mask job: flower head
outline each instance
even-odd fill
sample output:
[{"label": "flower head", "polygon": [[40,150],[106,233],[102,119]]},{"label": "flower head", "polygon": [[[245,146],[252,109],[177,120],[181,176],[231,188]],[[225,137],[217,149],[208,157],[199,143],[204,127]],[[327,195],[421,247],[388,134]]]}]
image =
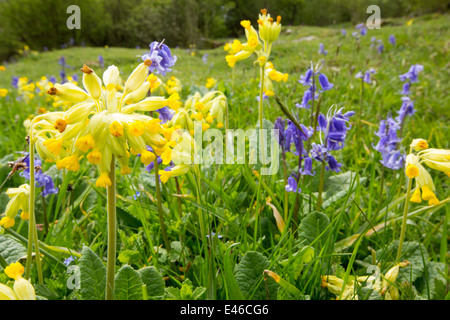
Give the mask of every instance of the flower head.
[{"label": "flower head", "polygon": [[150,53],[144,54],[141,59],[144,61],[150,60],[151,62],[148,67],[150,73],[156,73],[165,76],[167,72],[169,72],[172,70],[170,68],[174,66],[177,59],[175,55],[173,57],[169,47],[161,42],[154,41],[149,45],[150,49]]}]

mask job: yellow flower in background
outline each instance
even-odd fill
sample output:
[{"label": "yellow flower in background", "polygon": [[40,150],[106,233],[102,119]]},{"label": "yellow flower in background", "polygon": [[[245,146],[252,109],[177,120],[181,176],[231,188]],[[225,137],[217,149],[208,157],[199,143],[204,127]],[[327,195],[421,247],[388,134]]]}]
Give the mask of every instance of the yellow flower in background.
[{"label": "yellow flower in background", "polygon": [[[120,80],[118,67],[112,66],[108,67],[101,79],[92,69],[85,65],[82,69],[84,90],[72,83],[56,84],[48,90],[49,95],[56,96],[61,100],[75,103],[66,112],[52,112],[37,116],[31,126],[33,141],[36,145],[36,149],[42,159],[55,163],[58,169],[66,169],[70,171],[78,171],[80,167],[80,160],[85,157],[91,163],[97,166],[99,171],[99,177],[96,182],[96,187],[106,187],[112,185],[109,178],[112,156],[116,157],[121,167],[121,174],[127,174],[131,172],[128,166],[129,154],[141,154],[141,161],[147,164],[153,160],[155,155],[147,151],[147,146],[157,149],[165,148],[167,141],[160,132],[164,129],[154,118],[137,112],[142,111],[146,112],[160,109],[166,106],[175,110],[180,107],[179,95],[175,93],[167,98],[160,96],[146,96],[152,85],[153,78],[148,79],[148,66],[151,60],[143,62],[136,67],[126,81],[122,92],[117,91]],[[159,126],[159,130],[154,129]]]},{"label": "yellow flower in background", "polygon": [[411,26],[413,23],[413,19],[411,19],[406,22],[406,26]]},{"label": "yellow flower in background", "polygon": [[6,207],[5,212],[5,216],[0,221],[0,226],[6,228],[10,228],[14,226],[15,222],[14,218],[18,213],[21,209],[21,220],[29,220],[29,200],[30,188],[28,184],[24,184],[17,188],[9,188],[6,193],[10,199]]},{"label": "yellow flower in background", "polygon": [[7,69],[2,65],[0,65],[0,71],[4,71]]},{"label": "yellow flower in background", "polygon": [[0,284],[0,300],[36,300],[35,290],[31,283],[22,277],[22,275],[24,272],[24,267],[18,262],[11,264],[4,269],[5,274],[14,280],[13,290],[8,285]]},{"label": "yellow flower in background", "polygon": [[8,92],[8,90],[4,88],[0,88],[0,97],[4,98],[5,97],[7,96]]},{"label": "yellow flower in background", "polygon": [[423,164],[435,170],[443,172],[450,177],[450,150],[428,148],[428,142],[422,139],[414,139],[410,146],[410,148],[418,151],[417,155],[412,153],[406,156],[405,172],[406,176],[416,180],[416,187],[410,200],[412,202],[419,203],[423,200],[428,201],[430,206],[439,204],[440,202],[435,194],[435,186],[432,178],[429,172],[425,168]]},{"label": "yellow flower in background", "polygon": [[209,89],[213,87],[217,82],[217,80],[213,79],[215,78],[210,77],[208,78],[207,78],[206,82],[205,87]]}]

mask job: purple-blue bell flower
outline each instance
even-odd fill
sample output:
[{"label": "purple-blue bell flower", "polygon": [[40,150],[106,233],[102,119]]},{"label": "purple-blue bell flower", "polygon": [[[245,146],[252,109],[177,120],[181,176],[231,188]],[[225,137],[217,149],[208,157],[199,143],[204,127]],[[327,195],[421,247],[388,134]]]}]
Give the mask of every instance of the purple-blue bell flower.
[{"label": "purple-blue bell flower", "polygon": [[398,170],[403,168],[404,166],[405,157],[400,151],[396,150],[394,152],[384,153],[382,156],[382,160],[379,161],[386,167],[393,170]]},{"label": "purple-blue bell flower", "polygon": [[368,70],[363,74],[362,72],[358,72],[355,76],[355,78],[362,78],[364,82],[371,84],[371,74],[373,74],[377,72],[372,68]]},{"label": "purple-blue bell flower", "polygon": [[288,192],[296,192],[300,193],[301,191],[301,190],[298,186],[297,182],[294,175],[291,175],[288,179],[288,183],[285,187],[285,190]]},{"label": "purple-blue bell flower", "polygon": [[[312,106],[308,103],[311,101],[312,101],[313,96],[313,92],[315,91],[313,86],[312,86],[306,90],[303,96],[302,101],[299,105],[299,103],[296,103],[296,107],[299,108],[309,109]],[[319,96],[320,95],[316,92],[314,95],[314,99],[317,100]]]},{"label": "purple-blue bell flower", "polygon": [[159,74],[165,76],[167,72],[173,71],[169,68],[173,67],[178,57],[172,55],[169,47],[161,42],[154,41],[149,45],[150,49],[150,53],[144,54],[142,57],[142,61],[151,60],[152,64],[149,67],[149,72]]},{"label": "purple-blue bell flower", "polygon": [[416,111],[414,108],[414,101],[409,98],[409,97],[406,96],[401,98],[402,100],[402,105],[399,111],[398,112],[398,116],[396,119],[399,123],[403,123],[405,117],[408,116],[413,116]]},{"label": "purple-blue bell flower", "polygon": [[275,137],[280,146],[284,149],[284,145],[286,140],[285,136],[285,132],[286,120],[284,120],[281,116],[277,118],[274,124],[274,129],[278,130],[273,132],[275,133]]},{"label": "purple-blue bell flower", "polygon": [[[145,167],[145,170],[150,173],[152,172],[155,166],[154,162],[152,161],[150,164]],[[163,160],[159,157],[157,157],[158,166],[159,165],[161,164]]]},{"label": "purple-blue bell flower", "polygon": [[49,79],[49,83],[50,82],[54,84],[58,81],[57,80],[56,77],[52,75]]},{"label": "purple-blue bell flower", "polygon": [[62,66],[63,68],[66,67],[66,61],[64,56],[61,56],[59,60],[58,59],[58,64]]},{"label": "purple-blue bell flower", "polygon": [[64,260],[64,264],[67,266],[68,266],[76,259],[72,256],[70,256],[70,257]]},{"label": "purple-blue bell flower", "polygon": [[99,55],[98,58],[99,64],[101,68],[104,68],[104,60],[103,56]]},{"label": "purple-blue bell flower", "polygon": [[17,89],[18,88],[18,84],[19,78],[20,77],[14,76],[12,78],[11,84],[13,87]]},{"label": "purple-blue bell flower", "polygon": [[305,156],[304,159],[304,168],[300,168],[299,172],[300,172],[301,175],[308,175],[312,176],[315,175],[315,170],[313,173],[312,168],[312,164],[313,162],[311,157]]},{"label": "purple-blue bell flower", "polygon": [[394,46],[396,46],[396,39],[394,35],[392,33],[388,38],[389,43],[393,45]]},{"label": "purple-blue bell flower", "polygon": [[311,152],[311,156],[316,160],[321,162],[325,162],[329,165],[324,168],[327,170],[331,170],[337,173],[340,172],[340,168],[342,167],[342,164],[338,163],[334,156],[330,155],[328,151],[328,148],[320,144],[312,143],[311,146],[312,147]]},{"label": "purple-blue bell flower", "polygon": [[161,123],[163,124],[172,119],[173,115],[172,111],[167,107],[164,107],[155,111],[158,112],[159,116],[159,119],[161,119]]},{"label": "purple-blue bell flower", "polygon": [[330,83],[326,75],[322,73],[320,73],[318,79],[323,91],[326,91],[332,89],[334,86],[334,84]]},{"label": "purple-blue bell flower", "polygon": [[300,80],[297,81],[305,86],[311,86],[312,84],[313,71],[310,69],[308,69],[305,73],[305,74],[300,76]]},{"label": "purple-blue bell flower", "polygon": [[[42,170],[38,170],[35,174],[36,187],[42,188],[43,186],[42,196],[45,197],[50,194],[55,194],[59,192],[58,188],[55,187],[52,179],[50,176],[43,173]],[[26,167],[19,175],[23,177],[28,180],[30,179],[30,164],[29,157],[26,157],[23,161]],[[34,163],[35,167],[42,165],[42,161],[36,157]]]},{"label": "purple-blue bell flower", "polygon": [[424,69],[422,65],[418,64],[416,64],[411,66],[408,72],[404,74],[399,76],[401,81],[404,81],[408,79],[412,83],[418,82],[418,74]]},{"label": "purple-blue bell flower", "polygon": [[208,58],[208,54],[204,54],[202,57],[202,60],[204,64],[207,64]]},{"label": "purple-blue bell flower", "polygon": [[133,196],[134,200],[137,200],[138,197],[140,197],[140,193],[141,192],[137,191],[136,192]]},{"label": "purple-blue bell flower", "polygon": [[338,150],[343,148],[347,132],[351,127],[346,125],[349,123],[349,118],[355,114],[355,112],[351,111],[342,114],[342,107],[331,117],[327,119],[323,116],[319,116],[319,130],[323,131],[325,137],[326,143],[326,147],[330,150]]},{"label": "purple-blue bell flower", "polygon": [[324,54],[322,55],[326,56],[328,51],[326,50],[325,49],[323,43],[320,43],[319,46],[319,54]]},{"label": "purple-blue bell flower", "polygon": [[378,48],[377,47],[377,51],[380,55],[384,50],[384,43],[382,42],[380,42]]},{"label": "purple-blue bell flower", "polygon": [[402,89],[401,94],[405,95],[409,95],[410,93],[410,89],[411,83],[409,82],[405,82],[403,85]]},{"label": "purple-blue bell flower", "polygon": [[341,34],[344,36],[346,36],[347,32],[345,29],[341,29]]}]

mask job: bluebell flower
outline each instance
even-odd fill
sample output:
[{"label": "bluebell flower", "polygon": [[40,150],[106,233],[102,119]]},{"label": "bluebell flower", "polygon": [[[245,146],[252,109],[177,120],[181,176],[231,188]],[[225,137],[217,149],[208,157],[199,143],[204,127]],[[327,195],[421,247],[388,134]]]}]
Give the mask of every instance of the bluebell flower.
[{"label": "bluebell flower", "polygon": [[330,83],[326,75],[322,73],[320,73],[318,79],[323,91],[326,91],[332,89],[334,86],[334,84]]},{"label": "bluebell flower", "polygon": [[398,112],[398,116],[396,119],[399,123],[403,123],[405,117],[408,116],[413,116],[416,111],[414,108],[414,101],[409,98],[409,97],[406,96],[401,98],[402,102],[402,104],[400,109]]},{"label": "bluebell flower", "polygon": [[303,175],[308,175],[312,176],[315,175],[315,172],[312,171],[312,167],[313,159],[308,156],[305,156],[303,160],[304,160],[304,168],[300,168],[299,172]]},{"label": "bluebell flower", "polygon": [[18,89],[18,85],[19,77],[15,76],[13,76],[12,79],[11,84],[14,88]]},{"label": "bluebell flower", "polygon": [[159,119],[161,119],[161,123],[163,124],[171,120],[174,114],[167,106],[157,110],[156,111],[159,115]]},{"label": "bluebell flower", "polygon": [[60,73],[61,83],[65,83],[66,81],[66,75],[65,68],[61,68]]},{"label": "bluebell flower", "polygon": [[[311,137],[313,133],[312,129],[307,127],[300,123],[301,131],[291,120],[287,120],[287,125],[284,136],[285,138],[285,150],[290,152],[297,156],[300,156],[304,154],[303,141],[307,141]],[[293,143],[295,146],[296,150],[294,153],[290,148]]]},{"label": "bluebell flower", "polygon": [[[50,176],[43,173],[42,170],[36,170],[35,176],[36,186],[43,189],[41,193],[42,196],[45,197],[50,194],[55,194],[59,192],[58,188],[56,188],[52,179]],[[27,166],[19,175],[23,177],[28,180],[30,179],[30,163],[28,155],[22,162]],[[35,167],[41,167],[42,163],[41,159],[35,158],[35,164],[34,162]]]},{"label": "bluebell flower", "polygon": [[364,72],[364,75],[362,72],[358,72],[355,76],[355,78],[362,78],[362,80],[363,82],[371,84],[371,74],[373,74],[377,72],[372,68],[370,68],[370,69]]},{"label": "bluebell flower", "polygon": [[[154,162],[152,161],[150,164],[145,167],[145,170],[150,173],[152,172],[155,166]],[[158,156],[157,155],[157,160],[159,166],[161,164],[163,160]]]},{"label": "bluebell flower", "polygon": [[76,73],[72,75],[72,81],[78,82],[79,78],[79,77]]},{"label": "bluebell flower", "polygon": [[397,132],[400,128],[400,124],[395,120],[389,117],[385,120],[380,121],[379,128],[378,132],[374,134],[380,138],[376,146],[372,145],[374,149],[381,153],[382,158],[383,159],[379,161],[386,167],[393,170],[397,170],[403,167],[404,156],[397,149],[398,142],[402,141],[398,137]]},{"label": "bluebell flower", "polygon": [[411,83],[409,82],[405,82],[403,85],[402,89],[401,94],[405,95],[409,95],[410,93],[410,87]]},{"label": "bluebell flower", "polygon": [[70,257],[64,260],[64,264],[67,266],[69,266],[71,263],[72,262],[75,260],[73,256],[70,256]]},{"label": "bluebell flower", "polygon": [[345,29],[341,29],[341,34],[344,36],[346,36],[347,32]]},{"label": "bluebell flower", "polygon": [[274,131],[276,128],[277,132],[275,132],[275,137],[280,146],[284,149],[284,145],[286,140],[285,136],[285,132],[286,120],[284,120],[281,116],[277,118],[274,124]]},{"label": "bluebell flower", "polygon": [[54,84],[58,81],[57,80],[56,77],[52,75],[51,77],[50,75],[49,82],[50,82]]},{"label": "bluebell flower", "polygon": [[343,148],[347,132],[351,127],[350,125],[346,126],[349,122],[349,118],[355,114],[355,112],[351,111],[342,114],[342,107],[332,116],[326,119],[323,115],[319,115],[319,130],[324,132],[325,143],[327,148],[330,150],[337,150]]},{"label": "bluebell flower", "polygon": [[66,68],[66,60],[64,56],[61,56],[59,60],[58,59],[58,64],[64,68],[65,66]]},{"label": "bluebell flower", "polygon": [[[312,100],[314,89],[313,91],[313,86],[312,86],[306,90],[303,96],[302,101],[299,105],[299,103],[296,103],[296,107],[299,108],[309,109],[312,106],[308,103]],[[316,99],[318,98],[318,94],[316,93],[314,98]]]},{"label": "bluebell flower", "polygon": [[394,35],[392,33],[388,38],[389,43],[393,45],[394,46],[396,46],[396,39]]},{"label": "bluebell flower", "polygon": [[378,49],[377,47],[377,51],[380,55],[384,50],[384,44],[381,40],[379,43]]},{"label": "bluebell flower", "polygon": [[319,54],[322,54],[326,56],[328,51],[326,50],[325,49],[323,43],[320,43],[319,46]]},{"label": "bluebell flower", "polygon": [[296,179],[294,175],[290,175],[287,182],[289,183],[285,186],[285,190],[288,192],[296,192],[300,193],[301,191],[301,190],[298,186]]},{"label": "bluebell flower", "polygon": [[324,168],[327,170],[331,170],[337,173],[341,171],[342,164],[338,163],[334,156],[333,156],[329,153],[328,148],[321,144],[312,143],[311,146],[312,147],[311,152],[311,156],[316,160],[322,162],[326,162],[328,165]]},{"label": "bluebell flower", "polygon": [[164,76],[166,75],[166,73],[171,71],[170,67],[173,67],[178,57],[172,55],[169,47],[161,42],[154,41],[149,45],[150,49],[150,53],[142,55],[142,61],[149,60],[153,63],[149,66],[149,72],[152,73],[160,74]]},{"label": "bluebell flower", "polygon": [[419,82],[418,81],[418,74],[424,69],[422,65],[418,64],[416,64],[411,66],[408,72],[404,74],[399,76],[401,81],[404,81],[408,79],[411,83]]},{"label": "bluebell flower", "polygon": [[208,54],[204,54],[202,57],[202,60],[204,64],[207,64],[208,58]]},{"label": "bluebell flower", "polygon": [[101,68],[104,68],[104,60],[103,56],[99,55],[98,58],[99,64]]},{"label": "bluebell flower", "polygon": [[297,81],[305,86],[310,86],[312,85],[312,81],[313,71],[310,69],[308,69],[305,73],[305,74],[300,76],[300,80]]}]

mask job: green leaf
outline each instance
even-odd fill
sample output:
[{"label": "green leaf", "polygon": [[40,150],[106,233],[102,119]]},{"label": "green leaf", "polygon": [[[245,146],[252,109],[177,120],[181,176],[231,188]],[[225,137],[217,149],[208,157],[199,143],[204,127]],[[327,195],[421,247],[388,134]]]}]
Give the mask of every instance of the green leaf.
[{"label": "green leaf", "polygon": [[[9,265],[10,264],[20,259],[21,257],[26,256],[27,252],[26,248],[23,244],[19,242],[9,235],[3,233],[0,237],[0,253]],[[0,265],[0,270],[4,269]]]},{"label": "green leaf", "polygon": [[270,300],[276,299],[278,287],[274,280],[270,278],[267,279],[267,289],[264,280],[263,271],[270,268],[270,263],[268,259],[259,252],[249,251],[244,256],[240,262],[236,267],[235,274],[235,278],[243,295],[246,299],[263,300],[272,299]]},{"label": "green leaf", "polygon": [[105,298],[106,284],[106,269],[104,265],[98,256],[88,247],[84,246],[82,249],[81,254],[82,255],[79,261],[80,271],[80,278],[81,294],[84,299],[89,300],[102,300]]},{"label": "green leaf", "polygon": [[445,299],[446,291],[447,291],[446,284],[446,280],[443,274],[445,274],[445,264],[431,261],[426,264],[426,272],[424,272],[424,276],[418,282],[418,288],[421,295],[422,296],[430,300],[441,300]]},{"label": "green leaf", "polygon": [[115,276],[115,287],[114,294],[116,300],[143,300],[142,286],[144,284],[139,273],[132,268],[130,265],[125,265],[121,267]]},{"label": "green leaf", "polygon": [[233,274],[232,264],[231,259],[231,254],[230,250],[231,246],[227,248],[226,253],[224,257],[224,277],[225,279],[224,284],[226,289],[227,295],[228,293],[227,299],[232,300],[245,300],[245,299],[239,287]]},{"label": "green leaf", "polygon": [[303,241],[303,244],[306,245],[312,244],[315,240],[319,241],[319,238],[325,238],[329,231],[325,231],[330,223],[328,217],[324,214],[320,212],[312,212],[302,219],[299,228],[299,238],[298,236],[299,241]]},{"label": "green leaf", "polygon": [[152,266],[150,267],[145,267],[138,270],[138,272],[141,278],[142,282],[146,285],[147,291],[149,297],[163,297],[165,290],[165,283],[163,278],[161,274],[157,270],[157,269]]}]

